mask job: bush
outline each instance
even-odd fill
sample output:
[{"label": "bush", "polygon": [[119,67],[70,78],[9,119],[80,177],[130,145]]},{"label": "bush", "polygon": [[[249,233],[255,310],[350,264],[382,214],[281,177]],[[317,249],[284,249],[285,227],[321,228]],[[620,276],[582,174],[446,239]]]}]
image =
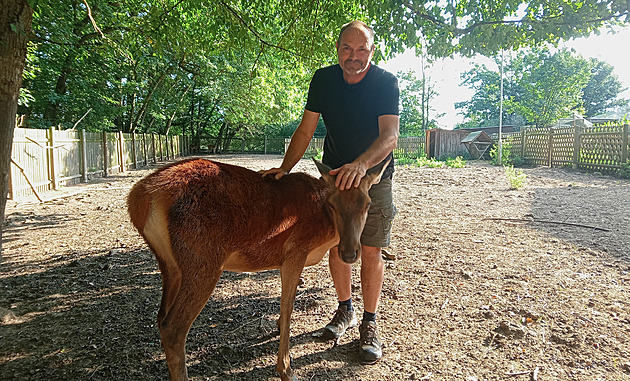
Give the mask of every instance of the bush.
[{"label": "bush", "polygon": [[524,182],[526,178],[526,174],[524,173],[522,169],[514,169],[514,167],[510,165],[506,165],[508,166],[504,166],[506,176],[508,181],[510,185],[510,189],[516,190],[521,188],[524,186]]},{"label": "bush", "polygon": [[458,156],[455,158],[447,158],[446,160],[446,164],[448,167],[455,168],[464,168],[465,166],[465,161],[462,156]]},{"label": "bush", "polygon": [[[502,145],[501,160],[501,165],[516,166],[520,166],[524,165],[525,161],[523,157],[512,152],[512,142],[509,140],[505,140]],[[491,148],[489,152],[490,158],[490,163],[494,165],[499,165],[498,156],[498,145],[494,144]]]},{"label": "bush", "polygon": [[428,159],[425,155],[418,157],[414,158],[407,155],[399,155],[396,160],[396,165],[414,165],[419,167],[440,168],[448,167],[453,168],[461,168],[465,167],[465,161],[461,155],[455,158],[446,158],[444,161],[433,158]]},{"label": "bush", "polygon": [[629,159],[626,163],[622,164],[621,169],[619,169],[616,176],[624,179],[630,179],[630,161]]}]

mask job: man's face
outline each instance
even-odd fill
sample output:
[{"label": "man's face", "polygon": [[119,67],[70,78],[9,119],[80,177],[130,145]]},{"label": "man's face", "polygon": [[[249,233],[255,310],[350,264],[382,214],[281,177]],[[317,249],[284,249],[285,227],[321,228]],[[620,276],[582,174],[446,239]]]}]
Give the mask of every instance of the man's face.
[{"label": "man's face", "polygon": [[368,35],[367,31],[363,29],[353,28],[349,28],[344,31],[337,46],[337,50],[339,63],[344,73],[344,78],[349,82],[353,82],[351,79],[358,77],[362,79],[369,66],[372,57],[374,52],[374,46]]}]

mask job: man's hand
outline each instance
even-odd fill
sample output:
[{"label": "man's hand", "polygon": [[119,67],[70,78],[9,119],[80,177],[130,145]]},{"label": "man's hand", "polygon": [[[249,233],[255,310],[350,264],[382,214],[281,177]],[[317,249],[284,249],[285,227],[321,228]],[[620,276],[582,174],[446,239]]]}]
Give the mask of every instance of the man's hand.
[{"label": "man's hand", "polygon": [[278,180],[289,173],[289,172],[282,168],[270,168],[272,169],[264,170],[260,170],[258,173],[262,174],[263,177],[270,175],[273,175],[276,180]]},{"label": "man's hand", "polygon": [[367,169],[363,163],[359,162],[353,162],[344,165],[336,169],[331,170],[329,174],[333,176],[336,175],[336,179],[335,186],[342,190],[349,189],[353,186],[358,187],[362,178],[366,175]]}]

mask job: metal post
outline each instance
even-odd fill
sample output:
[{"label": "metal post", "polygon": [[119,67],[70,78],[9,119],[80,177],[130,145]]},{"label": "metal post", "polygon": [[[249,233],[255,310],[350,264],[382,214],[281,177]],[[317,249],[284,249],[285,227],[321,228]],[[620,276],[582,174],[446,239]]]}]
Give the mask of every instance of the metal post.
[{"label": "metal post", "polygon": [[501,50],[501,59],[500,82],[500,104],[499,117],[498,140],[498,165],[502,165],[502,118],[503,108],[504,74],[504,52],[505,51]]},{"label": "metal post", "polygon": [[622,143],[622,164],[624,164],[628,162],[628,155],[629,135],[629,124],[624,124],[623,128]]}]

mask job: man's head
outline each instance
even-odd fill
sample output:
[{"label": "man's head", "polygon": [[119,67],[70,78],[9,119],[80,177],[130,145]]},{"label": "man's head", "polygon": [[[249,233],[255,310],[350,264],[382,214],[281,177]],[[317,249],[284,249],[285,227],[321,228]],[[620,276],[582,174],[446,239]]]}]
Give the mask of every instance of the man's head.
[{"label": "man's head", "polygon": [[366,74],[375,49],[374,42],[374,32],[368,25],[360,21],[353,21],[342,26],[336,45],[339,62],[344,74],[344,79],[349,83],[358,83]]}]

